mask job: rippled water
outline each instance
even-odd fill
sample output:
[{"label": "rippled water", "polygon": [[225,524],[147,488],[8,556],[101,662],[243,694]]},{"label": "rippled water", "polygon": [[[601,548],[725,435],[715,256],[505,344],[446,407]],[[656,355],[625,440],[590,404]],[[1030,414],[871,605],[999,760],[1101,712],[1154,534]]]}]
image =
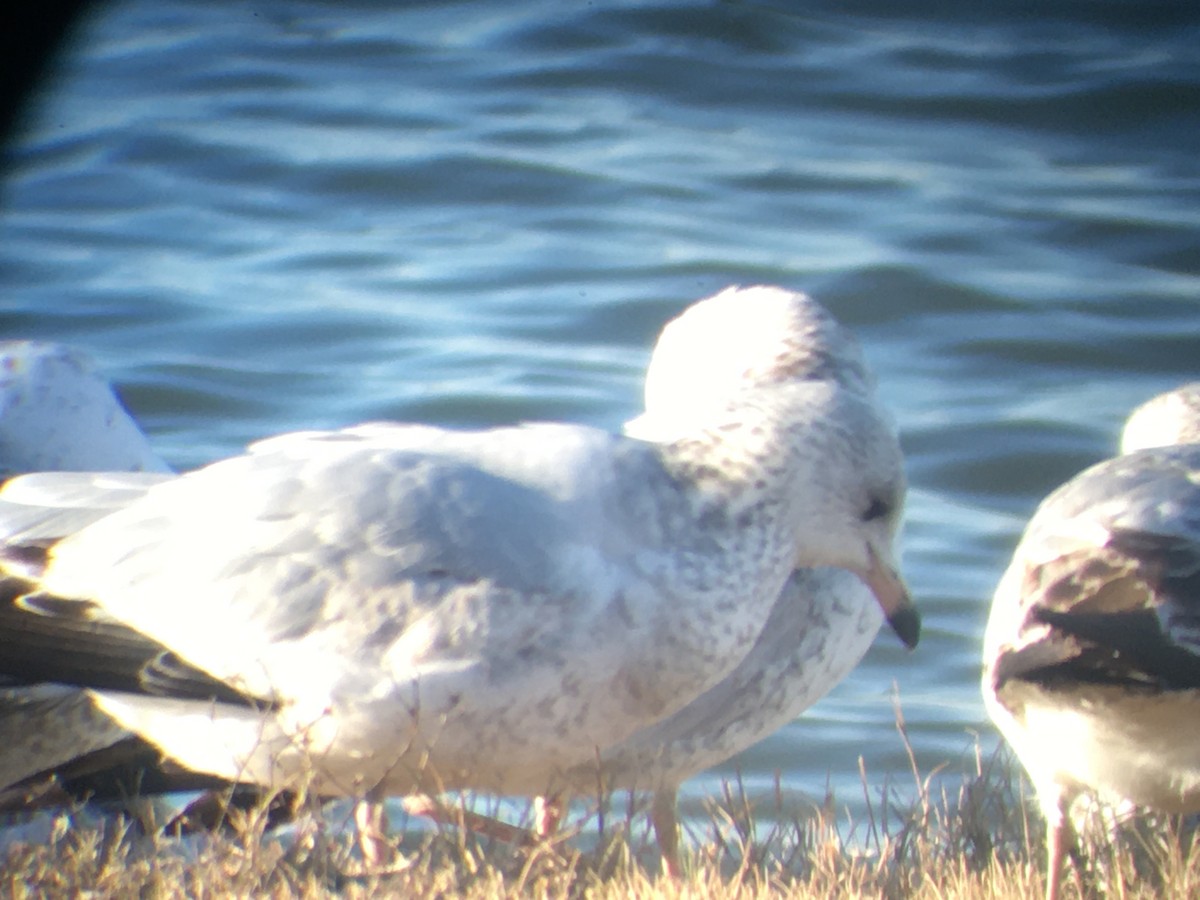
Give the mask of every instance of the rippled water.
[{"label": "rippled water", "polygon": [[1082,467],[1110,453],[1123,415],[1150,394],[1200,376],[1200,16],[1184,4],[1112,2],[930,6],[917,18],[881,2],[752,3],[404,3],[263,2],[252,6],[129,0],[101,6],[61,58],[6,159],[0,198],[0,336],[53,338],[86,346],[115,377],[158,448],[178,466],[195,466],[272,432],[385,417],[476,426],[546,417],[613,427],[639,410],[641,374],[656,329],[688,302],[730,283],[774,282],[813,292],[859,332],[904,436],[912,485],[906,536],[906,572],[926,614],[926,639],[911,657],[886,633],[857,672],[802,720],[687,789],[690,810],[736,767],[752,790],[767,790],[778,769],[788,790],[821,798],[828,779],[851,810],[862,809],[856,757],[881,780],[908,770],[891,711],[896,684],[920,767],[967,768],[975,734],[995,744],[977,692],[979,642],[990,593],[1037,499]]}]

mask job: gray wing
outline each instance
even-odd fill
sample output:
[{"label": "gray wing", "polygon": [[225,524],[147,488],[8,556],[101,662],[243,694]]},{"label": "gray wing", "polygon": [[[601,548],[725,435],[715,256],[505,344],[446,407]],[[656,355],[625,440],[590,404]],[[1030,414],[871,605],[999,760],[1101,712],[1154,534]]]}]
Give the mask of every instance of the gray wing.
[{"label": "gray wing", "polygon": [[[99,682],[100,664],[89,667],[97,699],[104,710],[187,766],[214,774],[242,771],[244,757],[193,743],[186,707],[208,709],[219,700],[221,728],[254,755],[265,781],[286,735],[317,720],[336,747],[329,758],[345,777],[356,777],[360,748],[378,770],[419,718],[442,730],[430,739],[454,771],[478,769],[488,740],[542,744],[554,760],[588,758],[591,748],[677,709],[721,674],[704,654],[670,651],[685,599],[662,574],[661,560],[681,547],[663,539],[664,520],[687,519],[684,508],[669,511],[678,491],[650,445],[585,429],[551,426],[472,434],[376,426],[359,431],[273,439],[243,456],[151,486],[137,499],[58,543],[42,576],[22,588],[15,612],[38,614],[112,664],[117,684]],[[544,777],[548,764],[537,758],[512,777]],[[272,739],[261,738],[264,707],[272,710]],[[32,677],[53,681],[59,673],[37,670]],[[496,785],[524,785],[501,774]]]},{"label": "gray wing", "polygon": [[[331,681],[391,666],[389,677],[418,676],[422,665],[471,664],[495,648],[537,647],[540,634],[570,626],[579,638],[602,621],[616,594],[646,595],[635,558],[647,544],[648,522],[631,508],[627,529],[601,529],[596,498],[611,496],[585,487],[612,479],[614,444],[646,469],[637,487],[652,493],[654,479],[664,479],[653,451],[642,444],[585,429],[546,426],[475,435],[430,429],[374,426],[362,431],[273,439],[248,454],[150,487],[139,499],[61,542],[39,587],[43,593],[82,600],[247,695],[268,699],[291,678],[307,684],[324,668]],[[494,610],[487,596],[523,599]]]},{"label": "gray wing", "polygon": [[229,787],[229,781],[186,770],[163,758],[160,750],[115,723],[112,718],[96,706],[90,693],[65,685],[43,684],[24,687],[0,689],[0,734],[4,734],[4,749],[0,756],[0,813],[28,812],[49,807],[72,806],[82,801],[125,801],[129,798]]},{"label": "gray wing", "polygon": [[48,472],[20,476],[9,480],[0,491],[0,545],[8,547],[27,545],[49,546],[139,499],[152,487],[176,476],[163,473],[135,473]]}]

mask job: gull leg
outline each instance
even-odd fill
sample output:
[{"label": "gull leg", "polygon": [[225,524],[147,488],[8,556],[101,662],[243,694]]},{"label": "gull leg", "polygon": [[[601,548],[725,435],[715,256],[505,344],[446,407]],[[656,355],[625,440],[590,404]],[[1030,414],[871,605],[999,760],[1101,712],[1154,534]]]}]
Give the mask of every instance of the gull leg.
[{"label": "gull leg", "polygon": [[406,863],[399,855],[388,837],[389,821],[384,803],[384,795],[372,789],[362,799],[355,801],[354,816],[359,846],[366,869],[373,872],[380,872],[403,867]]},{"label": "gull leg", "polygon": [[511,825],[494,818],[462,809],[450,808],[436,799],[427,795],[416,795],[405,798],[403,802],[405,809],[410,815],[428,818],[442,825],[461,826],[476,833],[486,835],[501,841],[526,846],[536,842],[535,837],[526,829]]},{"label": "gull leg", "polygon": [[1064,838],[1065,824],[1061,819],[1055,823],[1048,823],[1047,842],[1046,900],[1058,900],[1062,865],[1064,853]]},{"label": "gull leg", "polygon": [[540,795],[534,799],[534,834],[536,838],[543,841],[553,837],[557,831],[563,814],[564,806],[560,796],[552,796],[548,797]]},{"label": "gull leg", "polygon": [[[1047,825],[1047,855],[1046,900],[1059,900],[1064,859],[1069,850],[1073,860],[1079,849],[1069,815],[1073,792],[1058,784],[1054,784],[1038,790],[1039,797]],[[1074,872],[1077,885],[1082,893],[1083,887],[1080,867],[1076,861]]]},{"label": "gull leg", "polygon": [[650,815],[660,849],[664,872],[669,878],[676,879],[682,877],[682,868],[679,856],[679,829],[676,808],[676,791],[672,788],[665,788],[655,792],[652,801]]},{"label": "gull leg", "polygon": [[352,877],[373,877],[398,873],[408,868],[412,861],[402,855],[388,838],[389,822],[385,805],[385,796],[382,792],[372,789],[363,797],[355,802],[353,812],[359,846],[363,861],[361,868],[357,867],[343,874]]}]

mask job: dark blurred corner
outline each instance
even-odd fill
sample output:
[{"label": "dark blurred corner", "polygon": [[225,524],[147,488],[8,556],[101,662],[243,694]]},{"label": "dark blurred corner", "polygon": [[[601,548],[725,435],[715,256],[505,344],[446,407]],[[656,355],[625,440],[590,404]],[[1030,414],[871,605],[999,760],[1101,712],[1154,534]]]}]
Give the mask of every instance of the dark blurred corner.
[{"label": "dark blurred corner", "polygon": [[5,12],[0,13],[0,142],[3,147],[20,127],[35,93],[35,87],[44,75],[85,11],[94,4],[85,0],[20,0],[7,4]]}]

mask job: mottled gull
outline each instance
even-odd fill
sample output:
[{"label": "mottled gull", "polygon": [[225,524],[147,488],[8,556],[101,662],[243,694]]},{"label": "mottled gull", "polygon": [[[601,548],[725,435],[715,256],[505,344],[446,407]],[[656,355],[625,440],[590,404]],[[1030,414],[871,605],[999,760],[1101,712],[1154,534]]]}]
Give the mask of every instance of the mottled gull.
[{"label": "mottled gull", "polygon": [[[281,436],[195,473],[138,487],[137,480],[45,474],[15,480],[0,496],[3,522],[24,523],[7,535],[10,609],[37,621],[36,640],[3,661],[11,677],[89,686],[94,702],[177,764],[216,778],[278,788],[311,774],[323,794],[384,795],[467,787],[519,794],[555,793],[596,753],[672,715],[726,677],[757,641],[789,575],[800,566],[843,566],[865,580],[905,640],[916,641],[917,620],[892,560],[892,512],[902,502],[903,476],[896,437],[872,398],[840,382],[834,341],[829,372],[798,362],[813,335],[787,331],[786,307],[820,309],[801,295],[746,290],[735,326],[739,347],[757,348],[753,367],[736,372],[653,443],[567,425],[536,425],[477,433],[381,424]],[[88,665],[56,669],[55,640],[89,641]],[[695,351],[720,362],[728,332]],[[10,635],[20,635],[21,615],[4,618]]]},{"label": "mottled gull", "polygon": [[[1047,898],[1058,897],[1064,851],[1075,843],[1069,808],[1081,793],[1090,789],[1106,800],[1173,812],[1200,810],[1200,560],[1200,443],[1154,448],[1155,442],[1196,436],[1199,423],[1193,390],[1150,402],[1130,420],[1122,446],[1138,448],[1091,467],[1051,494],[1035,512],[996,591],[985,637],[983,691],[987,710],[1028,771],[1047,821]],[[1166,422],[1161,413],[1173,409],[1184,421]]]},{"label": "mottled gull", "polygon": [[[576,772],[576,790],[624,788],[654,791],[651,814],[667,874],[680,874],[676,796],[681,782],[749,747],[788,724],[840,682],[861,661],[883,622],[882,609],[861,580],[843,569],[807,568],[793,572],[773,605],[765,628],[745,658],[722,680],[674,714],[599,752],[602,770],[598,779],[594,764],[580,767]],[[627,425],[626,432],[650,440],[669,440],[687,429],[693,403],[735,388],[742,373],[753,373],[761,364],[762,350],[743,338],[736,326],[747,291],[730,291],[674,321],[657,344],[646,377],[646,411]],[[764,306],[773,299],[782,322],[778,331],[802,335],[788,363],[796,373],[819,379],[832,379],[870,401],[875,384],[855,340],[815,304],[795,305],[786,291],[756,287]],[[873,511],[894,537],[902,520],[903,490],[899,487],[887,505]],[[691,353],[704,332],[731,335],[719,360]]]}]

